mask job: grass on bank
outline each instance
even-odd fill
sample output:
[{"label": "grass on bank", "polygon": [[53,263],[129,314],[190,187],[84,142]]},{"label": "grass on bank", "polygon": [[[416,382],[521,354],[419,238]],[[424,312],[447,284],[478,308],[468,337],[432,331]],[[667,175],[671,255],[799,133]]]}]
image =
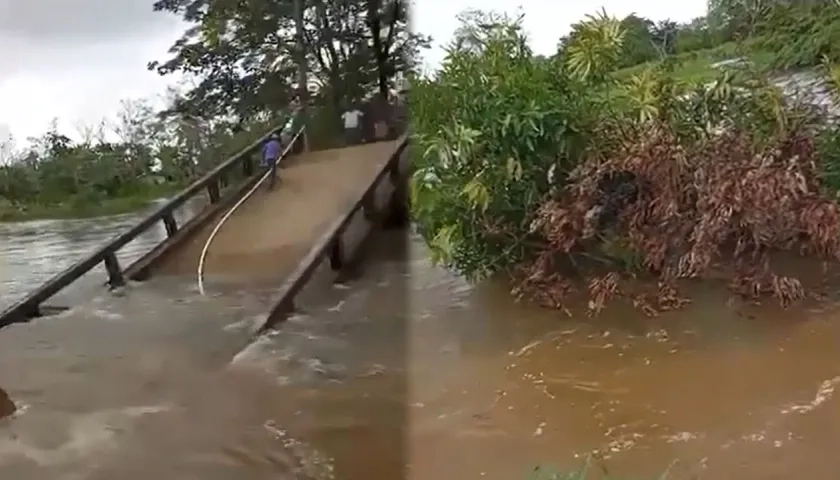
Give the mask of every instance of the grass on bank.
[{"label": "grass on bank", "polygon": [[152,185],[130,194],[109,198],[93,198],[82,195],[72,196],[59,203],[41,204],[13,204],[0,198],[0,222],[18,222],[34,220],[91,218],[105,216],[116,215],[141,211],[151,205],[154,201],[171,195],[183,189],[184,185],[172,183],[170,184]]},{"label": "grass on bank", "polygon": [[[750,44],[739,45],[734,42],[729,42],[710,49],[694,51],[680,54],[673,57],[677,62],[674,74],[679,80],[690,82],[711,82],[718,76],[720,69],[713,66],[718,62],[740,58],[750,61],[757,70],[770,70],[776,53],[757,48]],[[623,79],[639,73],[652,66],[655,62],[647,62],[620,70],[614,73],[616,78]]]}]

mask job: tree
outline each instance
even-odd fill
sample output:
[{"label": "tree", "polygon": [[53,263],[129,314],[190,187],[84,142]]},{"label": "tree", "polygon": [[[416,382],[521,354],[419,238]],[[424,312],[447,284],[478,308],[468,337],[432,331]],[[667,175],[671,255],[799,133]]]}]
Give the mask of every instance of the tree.
[{"label": "tree", "polygon": [[676,36],[676,49],[678,53],[682,53],[687,52],[710,48],[719,43],[718,39],[710,29],[706,17],[699,17],[686,24],[678,26],[678,30]]},{"label": "tree", "polygon": [[767,12],[769,8],[774,5],[791,4],[796,3],[801,4],[806,3],[801,0],[708,0],[707,5],[708,18],[712,29],[716,31],[727,41],[751,36],[756,26]]},{"label": "tree", "polygon": [[622,59],[619,64],[620,68],[639,64],[658,58],[659,53],[654,45],[652,33],[655,27],[654,23],[649,19],[632,14],[621,20],[621,26],[625,32],[624,37],[624,42],[622,48]]},{"label": "tree", "polygon": [[159,0],[155,5],[156,10],[178,14],[192,26],[172,47],[173,56],[163,63],[153,62],[148,67],[163,75],[177,71],[196,76],[199,80],[197,86],[186,94],[178,106],[179,110],[208,115],[231,115],[241,118],[261,112],[284,109],[302,88],[298,65],[302,60],[311,77],[309,81],[316,89],[316,97],[337,107],[346,101],[359,100],[376,89],[385,94],[397,72],[411,68],[419,49],[428,46],[428,39],[411,33],[408,28],[406,0],[300,0],[298,4],[293,0]]},{"label": "tree", "polygon": [[[632,14],[626,17],[619,22],[614,22],[613,28],[620,28],[622,35],[620,49],[620,56],[615,63],[616,68],[624,68],[653,60],[659,56],[656,39],[654,38],[655,24],[649,19]],[[566,57],[575,44],[581,46],[581,35],[592,32],[581,27],[587,20],[573,25],[569,35],[561,38],[558,44],[558,57]],[[603,11],[600,18],[604,18],[605,13]],[[596,45],[601,43],[597,40]],[[588,43],[592,43],[592,39]]]},{"label": "tree", "polygon": [[669,20],[665,20],[657,23],[653,29],[651,35],[654,43],[659,50],[664,55],[672,55],[676,53],[676,44],[678,29],[678,25],[674,22]]},{"label": "tree", "polygon": [[7,165],[13,160],[16,152],[16,143],[14,137],[10,134],[5,138],[0,141],[0,166]]}]

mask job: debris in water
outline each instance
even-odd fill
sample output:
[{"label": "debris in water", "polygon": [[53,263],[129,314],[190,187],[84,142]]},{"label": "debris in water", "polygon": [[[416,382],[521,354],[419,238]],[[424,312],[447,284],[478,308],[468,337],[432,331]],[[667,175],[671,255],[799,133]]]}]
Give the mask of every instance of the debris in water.
[{"label": "debris in water", "polygon": [[669,340],[669,335],[667,331],[663,329],[653,332],[648,333],[645,337],[654,339],[658,342],[665,342]]},{"label": "debris in water", "polygon": [[644,436],[636,432],[631,434],[622,435],[617,438],[610,441],[603,447],[599,449],[593,450],[590,454],[594,456],[605,460],[611,458],[611,454],[618,453],[631,449],[636,445],[636,441]]},{"label": "debris in water", "polygon": [[702,437],[702,435],[698,435],[690,432],[679,432],[679,433],[672,435],[666,437],[666,441],[669,443],[682,442],[686,442]]},{"label": "debris in water", "polygon": [[373,364],[366,372],[359,375],[360,378],[362,378],[380,375],[385,372],[385,367],[380,364]]},{"label": "debris in water", "polygon": [[544,431],[544,427],[547,425],[546,422],[541,422],[536,429],[533,435],[534,436],[540,436],[542,435]]},{"label": "debris in water", "polygon": [[554,341],[564,336],[572,334],[578,331],[575,329],[551,332],[550,332],[539,339],[533,341],[521,348],[515,353],[509,351],[509,355],[520,357],[527,353],[538,346],[547,341]]},{"label": "debris in water", "polygon": [[537,341],[533,341],[520,349],[520,350],[515,353],[510,353],[516,356],[521,356],[542,343],[542,340],[535,340]]},{"label": "debris in water", "polygon": [[264,422],[264,428],[280,442],[284,451],[279,459],[285,467],[290,467],[296,478],[303,480],[326,480],[335,478],[334,465],[334,459],[323,455],[311,446],[289,436],[287,432],[272,420]]},{"label": "debris in water", "polygon": [[0,418],[5,418],[14,414],[17,410],[16,404],[12,401],[8,394],[0,387]]}]

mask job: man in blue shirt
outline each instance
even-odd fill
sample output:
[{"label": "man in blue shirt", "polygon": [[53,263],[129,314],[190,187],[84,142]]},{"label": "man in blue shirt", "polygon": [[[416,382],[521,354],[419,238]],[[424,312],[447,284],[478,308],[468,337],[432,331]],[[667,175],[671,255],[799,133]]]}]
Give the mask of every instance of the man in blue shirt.
[{"label": "man in blue shirt", "polygon": [[277,163],[280,157],[282,150],[282,144],[277,134],[275,133],[270,136],[263,148],[261,163],[260,164],[264,171],[269,171],[269,190],[273,189],[276,179]]}]

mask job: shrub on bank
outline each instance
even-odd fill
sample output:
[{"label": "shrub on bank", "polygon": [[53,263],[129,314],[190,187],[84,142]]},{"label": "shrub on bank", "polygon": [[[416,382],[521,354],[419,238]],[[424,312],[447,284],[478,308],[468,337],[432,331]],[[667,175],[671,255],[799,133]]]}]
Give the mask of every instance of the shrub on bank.
[{"label": "shrub on bank", "polygon": [[[505,20],[464,26],[460,32],[471,32],[470,42],[455,41],[436,77],[415,82],[410,101],[418,148],[411,193],[415,218],[435,260],[475,280],[502,271],[517,280],[514,292],[560,308],[567,293],[578,284],[588,284],[591,311],[598,311],[613,295],[627,295],[649,314],[684,303],[676,288],[680,279],[705,277],[722,266],[736,291],[751,297],[770,292],[785,304],[803,297],[806,291],[798,280],[774,273],[770,253],[786,249],[830,260],[840,259],[840,213],[829,185],[836,182],[837,130],[820,128],[820,113],[807,105],[793,103],[755,71],[723,72],[711,86],[676,80],[669,60],[620,80],[611,75],[621,51],[623,32],[618,21],[602,14],[579,24],[562,63],[532,56],[519,23]],[[625,288],[624,280],[644,275],[656,281],[648,292]]]}]

